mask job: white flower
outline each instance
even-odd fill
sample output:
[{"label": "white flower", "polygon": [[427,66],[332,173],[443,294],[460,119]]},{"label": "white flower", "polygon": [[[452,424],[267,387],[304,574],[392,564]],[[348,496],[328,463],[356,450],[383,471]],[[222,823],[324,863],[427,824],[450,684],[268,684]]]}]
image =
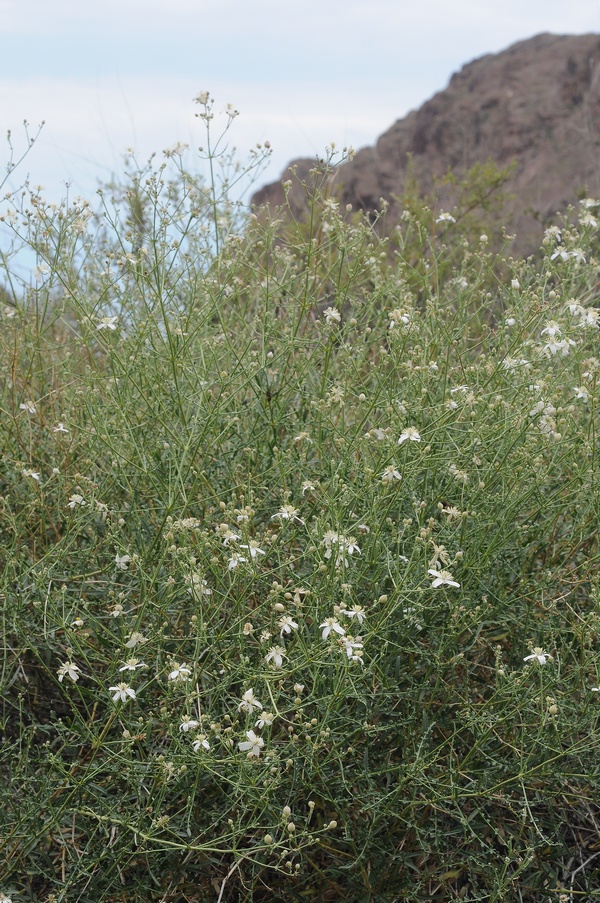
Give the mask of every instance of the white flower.
[{"label": "white flower", "polygon": [[314,492],[316,488],[315,484],[309,480],[305,480],[302,485],[302,495],[305,495],[306,492]]},{"label": "white flower", "polygon": [[548,660],[552,661],[553,657],[549,654],[545,652],[539,647],[534,647],[532,653],[524,658],[524,662],[535,660],[541,665],[544,665]]},{"label": "white flower", "polygon": [[560,352],[561,356],[566,356],[570,353],[570,348],[576,345],[575,341],[571,339],[559,339],[555,336],[551,335],[542,349],[542,353],[549,357],[553,356]]},{"label": "white flower", "polygon": [[337,619],[333,617],[325,618],[325,621],[319,625],[320,630],[322,627],[322,637],[325,641],[333,631],[341,635],[345,635],[345,630],[339,623]]},{"label": "white flower", "polygon": [[254,559],[259,555],[264,555],[266,554],[262,549],[258,547],[258,543],[252,540],[246,545],[241,545],[241,548],[246,549],[250,552],[251,558]]},{"label": "white flower", "polygon": [[122,682],[115,686],[109,688],[110,693],[114,692],[113,701],[118,701],[127,702],[129,699],[136,700],[136,692],[127,684]]},{"label": "white flower", "polygon": [[342,651],[345,652],[349,660],[354,661],[362,661],[362,654],[363,645],[360,637],[355,639],[350,636],[343,636],[338,641]]},{"label": "white flower", "polygon": [[585,403],[587,403],[589,398],[587,389],[582,387],[574,387],[573,389],[576,398],[581,400]]},{"label": "white flower", "polygon": [[136,658],[131,658],[126,660],[122,666],[119,669],[120,672],[129,671],[134,671],[138,668],[146,667],[145,663],[141,661]]},{"label": "white flower", "polygon": [[247,562],[248,559],[236,553],[233,553],[228,562],[228,570],[232,570],[238,567],[239,564],[242,563]]},{"label": "white flower", "polygon": [[129,554],[120,555],[117,553],[115,557],[115,563],[118,569],[127,570],[132,559]]},{"label": "white flower", "polygon": [[545,328],[540,332],[541,336],[546,334],[550,336],[561,335],[561,331],[560,327],[555,321],[551,320],[547,322],[547,323]]},{"label": "white flower", "polygon": [[32,470],[27,469],[23,469],[22,473],[26,477],[30,477],[38,482],[40,481],[40,473]]},{"label": "white flower", "polygon": [[135,647],[136,645],[147,642],[147,638],[146,638],[138,631],[133,631],[129,636],[128,640],[125,644],[125,647],[131,649]]},{"label": "white flower", "polygon": [[227,524],[222,524],[216,528],[216,532],[218,533],[222,540],[223,545],[227,546],[232,541],[239,540],[241,536],[229,528]]},{"label": "white flower", "polygon": [[81,618],[79,617],[74,620],[73,621],[70,626],[73,628],[77,628],[78,629],[84,626],[85,621]]},{"label": "white flower", "polygon": [[199,721],[193,719],[188,715],[182,717],[181,723],[179,727],[180,731],[184,732],[188,732],[195,729],[199,726]]},{"label": "white flower", "polygon": [[286,615],[279,619],[278,624],[280,628],[280,635],[282,639],[284,634],[291,634],[292,630],[298,629],[298,623],[293,620],[290,616]]},{"label": "white flower", "polygon": [[304,523],[301,518],[298,517],[299,511],[294,507],[290,505],[283,505],[276,514],[271,516],[271,520],[293,520],[300,523]]},{"label": "white flower", "polygon": [[444,585],[460,588],[460,583],[455,581],[451,573],[446,570],[429,569],[427,573],[435,578],[432,583],[432,587],[435,588]]},{"label": "white flower", "polygon": [[581,321],[578,327],[583,328],[587,326],[594,327],[600,326],[600,311],[595,308],[583,308],[580,315]]},{"label": "white flower", "polygon": [[384,484],[387,483],[391,483],[396,480],[398,481],[401,480],[401,475],[393,464],[386,467],[383,472],[381,476],[381,480]]},{"label": "white flower", "polygon": [[281,668],[283,664],[283,659],[288,657],[285,654],[285,647],[277,645],[270,648],[265,658],[265,662],[268,663],[272,662],[275,668]]},{"label": "white flower", "polygon": [[263,706],[254,695],[253,688],[249,688],[242,696],[242,700],[238,706],[238,711],[245,711],[252,715],[254,709],[262,710]]},{"label": "white flower", "polygon": [[174,681],[177,680],[186,680],[190,677],[192,673],[191,669],[187,667],[187,663],[180,664],[177,662],[173,662],[171,666],[173,670],[168,674],[168,680]]},{"label": "white flower", "polygon": [[27,400],[19,405],[20,409],[26,411],[30,414],[36,414],[36,406],[31,400]]},{"label": "white flower", "polygon": [[402,433],[398,440],[399,445],[403,444],[407,440],[418,442],[422,441],[419,433],[416,428],[412,427],[407,427]]},{"label": "white flower", "polygon": [[514,277],[511,281],[511,288],[514,290],[519,290],[520,288],[520,284],[518,279]]},{"label": "white flower", "polygon": [[568,261],[570,258],[575,260],[577,264],[586,262],[584,253],[581,248],[576,248],[568,252],[564,247],[560,247],[551,255],[550,259],[553,260],[559,257],[564,261]]},{"label": "white flower", "polygon": [[436,223],[455,223],[456,219],[451,214],[447,212],[441,211],[436,220]]},{"label": "white flower", "polygon": [[79,493],[71,495],[67,506],[73,509],[77,506],[85,506],[86,503],[83,497]]},{"label": "white flower", "polygon": [[362,606],[355,605],[350,609],[342,609],[341,613],[352,619],[356,618],[357,622],[362,625],[364,622],[366,615],[366,613]]},{"label": "white flower", "polygon": [[69,431],[64,425],[62,422],[58,422],[56,427],[53,428],[53,432],[55,432],[68,433]]},{"label": "white flower", "polygon": [[347,553],[351,556],[354,552],[358,552],[359,556],[361,554],[360,549],[358,546],[354,537],[340,537],[340,539],[344,541]]},{"label": "white flower", "polygon": [[79,679],[80,669],[76,664],[70,661],[61,664],[61,665],[57,671],[59,682],[63,681],[65,676],[69,676],[75,683]]},{"label": "white flower", "polygon": [[329,325],[333,323],[337,323],[341,322],[341,314],[335,308],[329,307],[324,310],[323,316],[324,314],[326,324]]},{"label": "white flower", "polygon": [[273,713],[267,712],[263,712],[259,717],[255,723],[255,726],[262,730],[265,726],[269,727],[272,726],[275,716]]},{"label": "white flower", "polygon": [[252,729],[246,732],[248,740],[239,742],[238,747],[240,751],[247,751],[248,757],[259,757],[261,749],[264,745],[264,740],[256,735]]},{"label": "white flower", "polygon": [[193,751],[198,752],[201,747],[207,750],[211,749],[210,748],[210,744],[205,734],[200,734],[197,738],[193,743]]},{"label": "white flower", "polygon": [[107,317],[97,318],[97,330],[108,329],[114,331],[117,327],[118,317],[116,316],[111,317],[105,316]]}]

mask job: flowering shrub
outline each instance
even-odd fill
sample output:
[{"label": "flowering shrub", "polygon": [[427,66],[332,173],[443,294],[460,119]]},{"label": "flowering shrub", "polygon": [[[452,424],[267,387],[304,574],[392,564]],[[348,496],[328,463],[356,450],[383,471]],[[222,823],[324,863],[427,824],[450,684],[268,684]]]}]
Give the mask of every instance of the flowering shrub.
[{"label": "flowering shrub", "polygon": [[[5,279],[15,290],[1,318],[0,575],[3,621],[0,891],[14,900],[394,900],[573,899],[598,886],[598,751],[600,599],[598,576],[598,337],[596,227],[591,200],[546,237],[540,261],[497,260],[481,241],[441,284],[425,275],[417,287],[407,259],[360,216],[344,217],[330,197],[313,196],[314,226],[250,215],[241,225],[223,184],[202,185],[170,150],[161,164],[130,175],[139,213],[133,220],[126,191],[103,195],[99,212],[79,198],[54,208],[31,188],[4,201],[3,222],[36,257],[37,276],[20,284],[7,253]],[[430,255],[445,261],[432,216]],[[211,98],[200,96],[202,116],[209,123]],[[426,230],[412,215],[400,228]],[[436,220],[457,229],[449,212]]]}]

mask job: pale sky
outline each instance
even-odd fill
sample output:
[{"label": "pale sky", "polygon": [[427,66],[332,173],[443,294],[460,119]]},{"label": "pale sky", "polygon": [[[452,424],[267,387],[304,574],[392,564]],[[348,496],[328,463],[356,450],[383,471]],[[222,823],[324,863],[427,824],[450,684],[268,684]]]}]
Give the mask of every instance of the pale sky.
[{"label": "pale sky", "polygon": [[[271,141],[273,159],[261,182],[274,180],[293,157],[320,155],[327,144],[369,145],[396,120],[446,86],[452,73],[468,61],[544,31],[557,34],[600,33],[600,0],[307,0],[120,0],[0,0],[0,104],[2,133],[11,128],[16,149],[24,146],[22,121],[47,123],[25,164],[12,179],[14,185],[29,174],[32,183],[44,185],[47,199],[59,200],[70,180],[73,193],[92,197],[98,182],[122,170],[122,154],[131,146],[140,160],[180,141],[196,147],[205,140],[191,98],[209,89],[218,111],[231,103],[241,112],[229,133],[241,156],[258,142]],[[0,165],[8,160],[7,145],[0,143]]]}]

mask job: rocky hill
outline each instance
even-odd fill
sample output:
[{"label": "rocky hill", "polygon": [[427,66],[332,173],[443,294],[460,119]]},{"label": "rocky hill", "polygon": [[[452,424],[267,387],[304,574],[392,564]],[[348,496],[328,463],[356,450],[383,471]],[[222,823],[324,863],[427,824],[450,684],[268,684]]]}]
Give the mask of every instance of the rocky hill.
[{"label": "rocky hill", "polygon": [[[560,210],[584,196],[600,197],[600,35],[563,36],[543,34],[516,44],[497,54],[488,54],[468,64],[452,76],[447,88],[394,124],[373,146],[360,150],[353,160],[338,167],[335,178],[342,202],[369,211],[379,209],[381,197],[391,202],[388,222],[398,218],[402,209],[400,199],[407,186],[407,179],[416,179],[422,194],[434,193],[440,206],[449,211],[453,201],[452,187],[439,188],[439,180],[451,169],[459,178],[476,163],[492,160],[503,168],[514,160],[515,168],[507,187],[512,196],[505,209],[506,223],[517,236],[516,250],[527,252],[539,247],[543,230]],[[288,167],[279,180],[259,190],[252,199],[254,205],[280,206],[284,199],[281,181],[290,177]],[[302,212],[303,194],[298,185],[291,191],[291,201],[296,213]],[[306,177],[315,160],[296,160],[297,175]]]}]

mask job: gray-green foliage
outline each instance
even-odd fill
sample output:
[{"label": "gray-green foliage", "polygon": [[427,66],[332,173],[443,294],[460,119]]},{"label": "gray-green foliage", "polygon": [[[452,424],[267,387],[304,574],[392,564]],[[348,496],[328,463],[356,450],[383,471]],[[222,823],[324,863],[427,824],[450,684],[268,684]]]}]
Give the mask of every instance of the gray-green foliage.
[{"label": "gray-green foliage", "polygon": [[[1,676],[0,890],[15,900],[454,900],[592,899],[598,884],[598,745],[600,590],[598,583],[598,330],[595,220],[583,205],[580,221],[548,234],[539,262],[499,261],[477,242],[450,273],[427,216],[406,215],[394,251],[365,220],[344,220],[332,198],[312,197],[313,226],[253,218],[232,228],[232,207],[178,166],[169,177],[159,165],[130,176],[133,195],[106,192],[97,215],[79,199],[54,210],[33,192],[18,213],[3,215],[37,254],[38,275],[1,317],[0,561],[4,647]],[[430,262],[418,276],[401,247],[418,234]]]}]

